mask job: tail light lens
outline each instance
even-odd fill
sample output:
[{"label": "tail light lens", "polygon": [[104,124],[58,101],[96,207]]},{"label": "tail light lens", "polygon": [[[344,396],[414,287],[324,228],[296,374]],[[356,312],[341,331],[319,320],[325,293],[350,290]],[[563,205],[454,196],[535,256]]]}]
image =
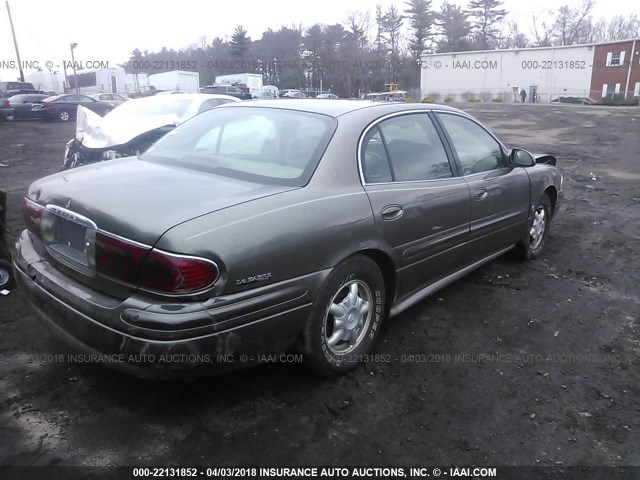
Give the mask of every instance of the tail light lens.
[{"label": "tail light lens", "polygon": [[40,237],[41,233],[40,227],[43,213],[45,208],[43,206],[36,203],[32,201],[27,198],[25,198],[23,202],[23,216],[27,229],[32,233],[38,237]]},{"label": "tail light lens", "polygon": [[195,292],[213,285],[219,277],[219,272],[215,263],[204,259],[194,257],[175,255],[99,232],[97,231],[95,241],[95,267],[98,272],[126,283],[135,284],[143,288],[161,293],[172,294],[183,294]]},{"label": "tail light lens", "polygon": [[138,283],[141,287],[160,292],[178,294],[198,291],[213,285],[219,276],[218,268],[213,262],[203,259],[192,257],[175,255],[153,249],[144,262]]},{"label": "tail light lens", "polygon": [[11,107],[11,105],[8,99],[4,99],[3,102],[4,106],[7,107]]},{"label": "tail light lens", "polygon": [[152,248],[138,244],[108,235],[98,231],[95,236],[95,268],[100,273],[121,281],[131,284],[136,284],[139,272],[145,258]]},{"label": "tail light lens", "polygon": [[43,101],[42,106],[43,109],[52,107],[53,105],[53,103],[48,102],[44,102]]}]

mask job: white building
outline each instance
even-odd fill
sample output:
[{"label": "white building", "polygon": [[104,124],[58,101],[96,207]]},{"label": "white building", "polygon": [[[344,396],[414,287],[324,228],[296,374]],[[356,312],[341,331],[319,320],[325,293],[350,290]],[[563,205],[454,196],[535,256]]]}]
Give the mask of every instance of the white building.
[{"label": "white building", "polygon": [[57,94],[61,94],[65,92],[65,86],[64,75],[59,72],[37,71],[35,72],[27,73],[25,76],[25,81],[33,84],[35,89],[44,91],[45,92],[51,92]]},{"label": "white building", "polygon": [[558,97],[587,97],[597,100],[612,94],[618,94],[628,99],[633,97],[640,70],[638,66],[640,39],[608,43],[508,50],[497,50],[432,54],[423,54],[421,64],[421,92],[423,96],[431,96],[436,101],[442,101],[447,95],[455,101],[465,101],[471,98],[482,101],[520,101],[519,92],[524,89],[526,93],[526,101],[550,102]]}]

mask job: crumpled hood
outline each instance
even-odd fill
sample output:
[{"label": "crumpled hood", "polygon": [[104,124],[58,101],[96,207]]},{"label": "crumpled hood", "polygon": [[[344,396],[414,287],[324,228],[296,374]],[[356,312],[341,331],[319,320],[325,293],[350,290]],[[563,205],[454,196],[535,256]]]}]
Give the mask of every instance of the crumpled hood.
[{"label": "crumpled hood", "polygon": [[83,106],[78,106],[76,129],[76,139],[88,148],[105,148],[124,144],[144,133],[165,126],[175,127],[182,122],[182,118],[176,115],[134,116],[126,118],[119,117],[111,118],[108,114],[103,117]]}]

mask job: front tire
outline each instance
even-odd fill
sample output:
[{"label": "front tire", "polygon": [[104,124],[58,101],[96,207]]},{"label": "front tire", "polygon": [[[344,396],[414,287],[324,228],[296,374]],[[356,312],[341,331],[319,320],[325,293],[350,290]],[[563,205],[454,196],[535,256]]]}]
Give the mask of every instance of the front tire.
[{"label": "front tire", "polygon": [[538,202],[534,210],[533,219],[522,239],[516,244],[515,253],[518,258],[522,260],[531,260],[537,258],[540,254],[544,246],[546,236],[549,230],[552,216],[552,209],[550,199],[548,195],[544,193]]},{"label": "front tire", "polygon": [[10,263],[6,261],[0,260],[0,290],[10,289],[13,285],[14,281],[12,267]]},{"label": "front tire", "polygon": [[304,359],[305,366],[319,376],[326,378],[336,377],[357,367],[374,344],[380,330],[386,307],[385,285],[382,274],[376,263],[367,257],[358,254],[342,262],[333,270],[321,288],[302,336]]}]

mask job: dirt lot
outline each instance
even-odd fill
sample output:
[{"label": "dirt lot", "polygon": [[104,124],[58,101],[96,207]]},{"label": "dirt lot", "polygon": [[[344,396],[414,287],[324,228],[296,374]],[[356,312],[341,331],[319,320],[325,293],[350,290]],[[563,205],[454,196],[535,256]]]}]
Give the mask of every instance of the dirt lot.
[{"label": "dirt lot", "polygon": [[[470,104],[462,106],[495,130],[507,144],[556,154],[565,177],[565,197],[541,258],[525,265],[502,257],[387,323],[376,352],[386,361],[368,363],[336,381],[318,381],[293,364],[271,364],[238,373],[186,383],[152,383],[129,378],[94,365],[55,360],[71,352],[42,330],[25,306],[19,289],[0,300],[0,465],[242,465],[253,464],[378,465],[467,464],[504,465],[640,465],[640,373],[638,368],[640,295],[640,109],[571,106]],[[29,182],[58,170],[65,141],[72,137],[73,125],[35,122],[0,123],[0,183],[0,190],[9,190],[9,224],[12,240],[21,229],[20,200]],[[420,362],[407,360],[414,353]]]}]

